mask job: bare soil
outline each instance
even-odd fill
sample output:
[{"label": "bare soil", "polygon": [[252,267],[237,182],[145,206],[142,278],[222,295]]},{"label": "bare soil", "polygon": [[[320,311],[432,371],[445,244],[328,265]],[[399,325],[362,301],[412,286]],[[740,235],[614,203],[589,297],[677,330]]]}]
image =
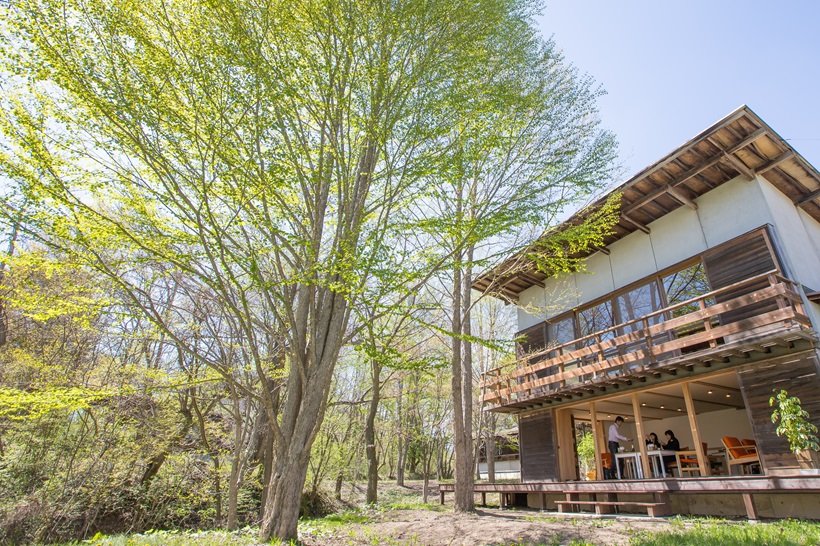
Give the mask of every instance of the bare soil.
[{"label": "bare soil", "polygon": [[[602,518],[591,515],[567,515],[528,509],[504,509],[479,507],[475,514],[458,514],[453,512],[452,495],[448,495],[444,507],[438,504],[438,487],[432,487],[428,506],[421,504],[420,484],[410,483],[408,487],[400,488],[386,484],[380,484],[380,501],[382,508],[361,511],[362,521],[346,521],[338,525],[311,531],[309,525],[299,527],[306,531],[300,538],[308,546],[341,545],[493,545],[561,545],[576,542],[606,545],[625,545],[638,532],[654,533],[670,529],[672,523],[668,521],[628,515]],[[350,493],[350,504],[354,505],[358,491],[355,487]],[[406,504],[408,509],[401,509]]]},{"label": "bare soil", "polygon": [[413,545],[533,545],[538,544],[557,545],[581,542],[604,545],[626,545],[638,531],[655,532],[668,529],[670,524],[665,521],[651,521],[626,517],[614,519],[595,519],[583,516],[565,517],[526,511],[490,509],[481,509],[474,514],[456,514],[451,511],[441,512],[422,510],[404,510],[387,512],[380,520],[361,524],[347,524],[328,534],[304,540],[305,544],[312,546],[336,544],[355,545],[390,544]]}]

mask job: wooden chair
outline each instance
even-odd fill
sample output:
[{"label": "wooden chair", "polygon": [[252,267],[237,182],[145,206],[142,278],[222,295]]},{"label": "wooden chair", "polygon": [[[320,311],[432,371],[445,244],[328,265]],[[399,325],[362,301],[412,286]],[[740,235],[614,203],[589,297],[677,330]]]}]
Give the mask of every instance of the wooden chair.
[{"label": "wooden chair", "polygon": [[601,453],[602,466],[604,475],[604,479],[608,479],[614,474],[614,470],[612,458],[612,454],[608,452]]},{"label": "wooden chair", "polygon": [[[694,475],[694,473],[700,474],[700,468],[696,450],[683,450],[676,452],[676,464],[680,478],[685,474]],[[707,444],[702,442],[703,453],[706,454],[707,450]]]},{"label": "wooden chair", "polygon": [[754,465],[760,465],[759,455],[754,440],[744,440],[752,443],[746,445],[735,437],[724,436],[722,439],[723,444],[726,449],[729,469],[729,474],[733,475],[733,468],[738,467],[741,469],[741,473],[744,473]]}]

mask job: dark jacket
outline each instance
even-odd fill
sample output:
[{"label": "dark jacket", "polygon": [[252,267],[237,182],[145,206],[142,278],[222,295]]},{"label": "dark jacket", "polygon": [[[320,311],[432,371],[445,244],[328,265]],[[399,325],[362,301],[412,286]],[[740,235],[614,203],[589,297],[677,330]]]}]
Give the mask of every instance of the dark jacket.
[{"label": "dark jacket", "polygon": [[663,449],[666,450],[676,451],[680,451],[680,444],[677,438],[673,438],[669,440],[669,442],[663,445]]}]

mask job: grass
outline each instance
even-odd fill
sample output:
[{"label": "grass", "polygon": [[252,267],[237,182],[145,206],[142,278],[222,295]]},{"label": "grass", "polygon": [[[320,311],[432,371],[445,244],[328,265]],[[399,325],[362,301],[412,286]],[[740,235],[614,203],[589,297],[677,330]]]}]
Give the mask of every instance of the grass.
[{"label": "grass", "polygon": [[[719,544],[723,546],[796,546],[820,544],[820,522],[789,520],[752,524],[745,522],[711,518],[674,517],[660,529],[639,532],[631,537],[630,546],[690,546],[706,544]],[[386,503],[332,514],[325,517],[299,520],[300,538],[331,544],[364,544],[394,546],[420,546],[425,543],[423,532],[398,539],[381,534],[377,522],[390,519],[390,512],[398,510],[442,510],[438,504],[426,505],[396,496]],[[140,534],[106,536],[100,535],[86,541],[71,543],[72,546],[90,545],[95,546],[244,546],[258,545],[257,529],[249,527],[231,532],[222,530],[204,531],[151,531]],[[619,526],[616,520],[585,520],[534,514],[520,518],[527,522],[565,525],[565,531],[571,531],[572,539],[559,529],[557,534],[541,544],[545,546],[591,546],[581,528]],[[499,543],[502,546],[530,546],[534,544],[513,535],[508,542]],[[271,545],[284,546],[282,542],[272,541]]]},{"label": "grass", "polygon": [[754,524],[724,520],[705,519],[707,520],[679,520],[682,524],[673,525],[672,530],[650,533],[643,532],[635,536],[631,542],[632,546],[692,546],[706,544],[719,544],[723,546],[795,546],[820,544],[820,523],[814,522],[791,520]]}]

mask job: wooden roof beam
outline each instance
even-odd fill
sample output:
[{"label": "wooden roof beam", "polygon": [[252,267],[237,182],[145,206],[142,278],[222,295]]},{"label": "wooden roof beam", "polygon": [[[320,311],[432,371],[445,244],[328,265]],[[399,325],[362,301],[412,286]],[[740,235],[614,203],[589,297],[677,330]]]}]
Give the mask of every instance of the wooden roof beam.
[{"label": "wooden roof beam", "polygon": [[724,155],[724,159],[735,169],[748,181],[754,180],[755,176],[754,171],[747,166],[739,159],[735,156],[728,153]]},{"label": "wooden roof beam", "polygon": [[794,204],[801,207],[807,204],[820,196],[820,189],[817,189],[809,194],[798,199]]},{"label": "wooden roof beam", "polygon": [[650,234],[650,228],[644,224],[634,219],[628,215],[622,212],[621,218],[634,226],[638,229],[646,234]]},{"label": "wooden roof beam", "polygon": [[696,203],[689,198],[683,191],[677,188],[667,185],[666,188],[666,192],[679,201],[683,204],[689,207],[694,210],[697,210],[698,207]]},{"label": "wooden roof beam", "polygon": [[739,172],[749,181],[753,180],[755,176],[754,171],[747,166],[738,158],[733,154],[737,151],[750,144],[755,140],[765,134],[765,130],[760,129],[734,146],[730,149],[726,150],[712,137],[707,137],[707,141],[721,151],[723,155],[722,159],[729,163],[733,168]]},{"label": "wooden roof beam", "polygon": [[791,150],[787,150],[787,151],[778,156],[755,170],[756,173],[761,175],[776,167],[781,163],[795,156],[795,153]]}]

